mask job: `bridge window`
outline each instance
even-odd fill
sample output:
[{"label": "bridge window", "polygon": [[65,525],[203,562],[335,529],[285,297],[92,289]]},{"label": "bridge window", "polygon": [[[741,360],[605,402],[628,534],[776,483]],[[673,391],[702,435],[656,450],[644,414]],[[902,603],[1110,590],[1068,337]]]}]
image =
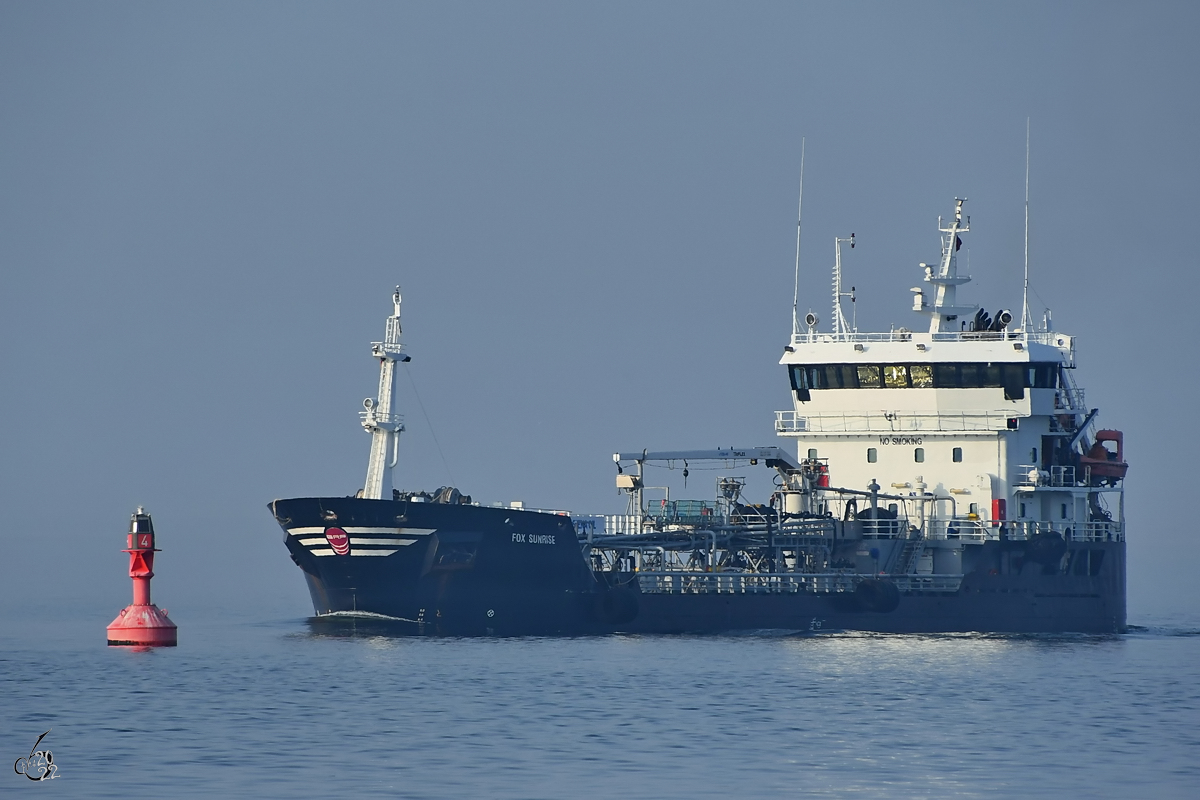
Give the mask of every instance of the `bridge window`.
[{"label": "bridge window", "polygon": [[1028,380],[1026,385],[1032,388],[1059,388],[1060,382],[1060,365],[1051,363],[1029,365],[1029,369],[1033,373],[1032,380]]},{"label": "bridge window", "polygon": [[794,390],[806,390],[810,387],[808,375],[808,371],[806,367],[797,365],[790,368],[790,375],[792,384]]},{"label": "bridge window", "polygon": [[1004,388],[1005,398],[1011,400],[1019,400],[1024,398],[1024,390],[1026,386],[1027,371],[1019,364],[1004,364],[1002,372],[1002,384]]},{"label": "bridge window", "polygon": [[852,365],[825,365],[820,367],[821,373],[819,388],[857,388],[856,371]]},{"label": "bridge window", "polygon": [[918,364],[909,366],[909,375],[911,382],[911,386],[915,388],[927,388],[934,386],[933,369],[931,365],[923,364]]},{"label": "bridge window", "polygon": [[935,387],[944,388],[956,388],[960,386],[960,382],[958,364],[935,364],[933,367],[933,378]]},{"label": "bridge window", "polygon": [[792,387],[798,401],[807,402],[812,398],[809,390],[808,373],[806,367],[799,365],[794,365],[789,370],[789,376]]},{"label": "bridge window", "polygon": [[980,374],[980,365],[972,363],[968,363],[959,365],[959,383],[956,384],[957,387],[967,388],[978,387],[982,386],[982,377]]},{"label": "bridge window", "polygon": [[859,388],[881,388],[881,368],[876,365],[857,365],[857,377]]},{"label": "bridge window", "polygon": [[876,463],[878,459],[878,453],[877,448],[867,448],[867,463]]},{"label": "bridge window", "polygon": [[908,369],[906,365],[888,365],[883,367],[884,384],[886,388],[908,388]]},{"label": "bridge window", "polygon": [[1063,384],[1060,377],[1061,366],[1056,363],[1007,363],[995,362],[973,363],[914,364],[841,364],[794,365],[789,369],[792,386],[802,400],[808,400],[809,390],[868,388],[1002,388],[1006,398],[1011,400],[1024,399],[1026,388],[1056,388]]}]

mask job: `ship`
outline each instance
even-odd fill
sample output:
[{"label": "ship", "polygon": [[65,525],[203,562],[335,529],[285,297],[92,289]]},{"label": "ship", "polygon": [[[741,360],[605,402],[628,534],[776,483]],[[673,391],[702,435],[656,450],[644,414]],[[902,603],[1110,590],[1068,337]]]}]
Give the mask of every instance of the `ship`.
[{"label": "ship", "polygon": [[[591,514],[477,503],[452,486],[429,492],[392,488],[404,419],[393,408],[397,365],[409,359],[401,340],[399,287],[381,341],[371,346],[380,367],[378,396],[365,400],[360,422],[372,438],[365,484],[354,496],[281,499],[268,505],[307,584],[317,622],[375,621],[400,634],[458,636],[727,633],[740,631],[934,633],[1123,633],[1126,629],[1125,462],[1123,433],[1100,427],[1076,380],[1076,340],[1054,329],[1048,312],[1035,324],[1025,296],[1020,314],[959,303],[958,291],[971,277],[959,273],[957,255],[971,224],[958,198],[950,218],[939,218],[940,259],[919,265],[922,285],[912,290],[912,309],[927,325],[867,333],[845,319],[842,265],[843,244],[854,248],[855,236],[835,238],[832,318],[825,328],[811,311],[800,320],[793,304],[792,330],[779,362],[788,377],[792,408],[775,413],[774,430],[782,446],[661,451],[639,450],[614,453],[615,483],[627,502],[623,514]],[[680,499],[646,484],[649,466],[714,468],[718,474],[710,499]],[[759,503],[744,497],[747,469],[769,469],[774,490]]]}]

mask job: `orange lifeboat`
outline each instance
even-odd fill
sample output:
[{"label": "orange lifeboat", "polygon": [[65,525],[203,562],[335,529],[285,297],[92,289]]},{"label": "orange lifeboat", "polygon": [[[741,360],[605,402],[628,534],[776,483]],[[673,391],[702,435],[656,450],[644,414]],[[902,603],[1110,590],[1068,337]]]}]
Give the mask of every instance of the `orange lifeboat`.
[{"label": "orange lifeboat", "polygon": [[[1123,432],[1113,430],[1099,430],[1096,436],[1096,440],[1087,453],[1080,457],[1080,466],[1089,469],[1093,481],[1113,483],[1124,478],[1129,468],[1123,457]],[[1105,446],[1104,442],[1112,442],[1116,450]]]}]

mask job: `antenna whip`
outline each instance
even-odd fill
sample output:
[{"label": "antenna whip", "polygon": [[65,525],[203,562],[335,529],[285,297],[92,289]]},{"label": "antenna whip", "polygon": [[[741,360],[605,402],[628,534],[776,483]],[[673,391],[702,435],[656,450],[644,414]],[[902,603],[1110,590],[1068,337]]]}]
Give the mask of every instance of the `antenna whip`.
[{"label": "antenna whip", "polygon": [[1021,330],[1027,334],[1027,328],[1029,312],[1028,301],[1029,279],[1029,184],[1030,142],[1030,118],[1027,117],[1026,163],[1025,178],[1025,229],[1024,252],[1024,276],[1023,297]]},{"label": "antenna whip", "polygon": [[798,298],[799,264],[802,212],[804,167],[805,138],[802,136],[802,145],[798,215],[796,244],[795,274],[793,308],[793,336],[799,333],[797,312]]}]

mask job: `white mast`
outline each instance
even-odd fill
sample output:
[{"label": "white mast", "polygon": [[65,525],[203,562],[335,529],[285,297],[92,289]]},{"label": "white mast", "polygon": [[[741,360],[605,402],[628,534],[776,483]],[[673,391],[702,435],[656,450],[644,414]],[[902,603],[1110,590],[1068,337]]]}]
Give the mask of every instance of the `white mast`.
[{"label": "white mast", "polygon": [[943,233],[942,258],[937,268],[922,263],[925,273],[924,280],[937,287],[933,307],[924,306],[920,291],[913,309],[930,315],[930,333],[956,330],[950,323],[959,317],[974,314],[978,306],[956,306],[956,287],[971,280],[969,276],[958,276],[956,253],[961,244],[958,234],[968,232],[970,220],[969,216],[963,221],[962,208],[965,198],[956,198],[954,218],[945,228],[939,216],[939,231]]},{"label": "white mast", "polygon": [[805,140],[802,136],[802,147],[798,212],[797,234],[796,241],[796,254],[793,311],[793,336],[799,333],[797,312],[798,298],[799,266],[802,212],[804,165]]},{"label": "white mast", "polygon": [[368,469],[362,497],[372,499],[392,499],[392,471],[397,462],[399,434],[404,430],[402,415],[391,413],[395,387],[395,362],[408,362],[411,358],[402,351],[400,322],[401,296],[398,285],[393,295],[394,313],[387,318],[384,341],[372,343],[372,355],[380,360],[380,379],[377,399],[366,398],[363,404],[366,411],[360,412],[362,425],[372,436]]},{"label": "white mast", "polygon": [[836,338],[840,339],[850,332],[850,326],[846,323],[841,306],[841,297],[853,297],[853,292],[842,292],[841,249],[842,243],[848,242],[852,250],[855,245],[855,234],[853,233],[847,238],[835,237],[835,263],[833,271],[833,332]]},{"label": "white mast", "polygon": [[1029,314],[1028,299],[1029,271],[1029,174],[1030,152],[1030,121],[1027,116],[1027,135],[1025,185],[1025,230],[1024,253],[1024,275],[1023,298],[1021,328],[1022,332],[1027,332],[1027,327]]}]

